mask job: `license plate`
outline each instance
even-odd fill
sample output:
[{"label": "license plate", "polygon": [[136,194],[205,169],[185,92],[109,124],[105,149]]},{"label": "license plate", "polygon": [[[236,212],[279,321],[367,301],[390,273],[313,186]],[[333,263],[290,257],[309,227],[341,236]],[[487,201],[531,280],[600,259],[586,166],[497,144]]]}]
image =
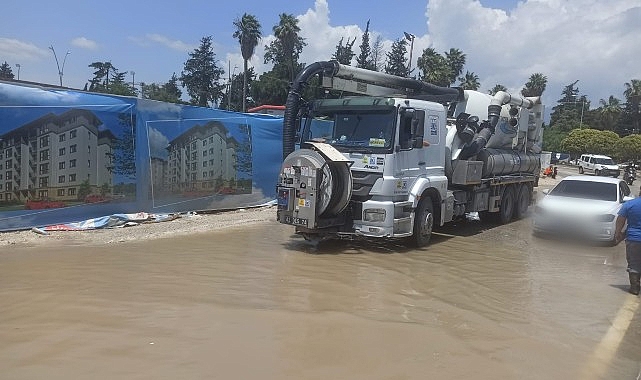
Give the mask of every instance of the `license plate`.
[{"label": "license plate", "polygon": [[307,227],[308,225],[308,219],[301,218],[289,216],[285,216],[285,223],[290,224],[302,226]]}]

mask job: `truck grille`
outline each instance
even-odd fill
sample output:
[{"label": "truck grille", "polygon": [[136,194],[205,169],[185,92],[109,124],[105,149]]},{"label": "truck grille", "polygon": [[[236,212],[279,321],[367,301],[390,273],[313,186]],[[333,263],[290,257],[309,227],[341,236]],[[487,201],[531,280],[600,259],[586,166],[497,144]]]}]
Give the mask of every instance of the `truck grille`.
[{"label": "truck grille", "polygon": [[352,170],[353,184],[352,199],[363,202],[371,198],[370,192],[373,186],[378,179],[383,177],[383,173],[375,173],[363,171]]}]

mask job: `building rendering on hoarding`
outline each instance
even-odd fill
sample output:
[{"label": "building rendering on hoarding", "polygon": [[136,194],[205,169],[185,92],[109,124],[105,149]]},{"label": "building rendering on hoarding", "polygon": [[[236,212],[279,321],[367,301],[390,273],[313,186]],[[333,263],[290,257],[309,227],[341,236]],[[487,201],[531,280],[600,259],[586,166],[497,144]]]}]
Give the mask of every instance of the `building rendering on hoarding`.
[{"label": "building rendering on hoarding", "polygon": [[71,109],[59,115],[50,113],[10,131],[0,135],[0,202],[22,202],[32,199],[78,200],[82,183],[92,191],[102,187],[111,189],[113,178],[113,148],[116,138],[109,130],[98,130],[102,123],[93,112],[81,109]]},{"label": "building rendering on hoarding", "polygon": [[[164,177],[165,189],[173,193],[181,192],[202,191],[213,192],[218,191],[223,187],[228,187],[237,181],[236,166],[236,151],[238,147],[238,142],[228,134],[228,130],[219,121],[212,121],[202,125],[196,125],[171,141],[168,146],[168,160]],[[154,179],[152,183],[159,184],[160,180]],[[156,173],[159,170],[151,170]],[[159,166],[160,162],[154,165]]]}]

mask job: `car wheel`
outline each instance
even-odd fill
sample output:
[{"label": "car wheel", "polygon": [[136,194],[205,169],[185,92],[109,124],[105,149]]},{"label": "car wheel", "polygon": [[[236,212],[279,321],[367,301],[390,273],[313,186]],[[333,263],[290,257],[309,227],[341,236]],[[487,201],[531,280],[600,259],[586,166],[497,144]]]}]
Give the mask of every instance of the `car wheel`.
[{"label": "car wheel", "polygon": [[522,184],[519,188],[518,194],[516,198],[516,204],[514,208],[514,215],[515,219],[520,219],[526,215],[530,202],[530,192],[528,184]]},{"label": "car wheel", "polygon": [[412,245],[418,248],[428,245],[430,240],[434,224],[434,219],[433,206],[431,197],[425,196],[419,203],[415,212],[415,217],[414,221],[413,234],[411,241]]},{"label": "car wheel", "polygon": [[503,192],[501,199],[501,205],[499,209],[498,217],[500,224],[505,224],[509,223],[512,219],[514,213],[515,199],[514,189],[513,186],[508,186]]},{"label": "car wheel", "polygon": [[584,174],[584,170],[583,167],[579,166],[579,170],[578,168],[579,174]]}]

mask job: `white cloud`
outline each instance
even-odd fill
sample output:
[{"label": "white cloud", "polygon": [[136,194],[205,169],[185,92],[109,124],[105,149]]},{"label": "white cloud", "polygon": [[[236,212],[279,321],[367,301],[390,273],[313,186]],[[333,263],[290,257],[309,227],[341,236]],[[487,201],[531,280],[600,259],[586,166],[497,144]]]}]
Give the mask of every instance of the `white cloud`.
[{"label": "white cloud", "polygon": [[0,57],[8,61],[36,61],[48,55],[47,49],[43,49],[29,43],[14,39],[0,37]]},{"label": "white cloud", "polygon": [[143,37],[131,37],[129,38],[142,46],[148,46],[151,44],[158,44],[163,45],[173,50],[183,52],[187,52],[193,50],[198,46],[192,45],[179,40],[174,40],[167,37],[163,35],[157,34],[148,34]]},{"label": "white cloud", "polygon": [[91,40],[90,40],[83,36],[84,37],[78,37],[73,39],[71,42],[72,45],[83,49],[94,50],[98,49],[98,45],[95,41]]},{"label": "white cloud", "polygon": [[509,12],[482,7],[478,1],[462,0],[430,0],[427,9],[428,24],[432,45],[437,51],[442,52],[452,47],[461,49],[467,56],[466,69],[478,73],[485,91],[499,82],[518,92],[532,73],[540,72],[548,77],[548,86],[543,98],[548,105],[559,99],[562,87],[579,79],[578,85],[581,92],[587,94],[594,107],[599,99],[614,95],[621,99],[625,81],[641,77],[641,51],[638,47],[638,42],[641,38],[641,27],[638,22],[641,18],[641,1],[613,0],[606,2],[595,0],[572,2],[556,0],[531,0],[519,2],[516,8]]},{"label": "white cloud", "polygon": [[330,12],[327,0],[316,0],[314,9],[308,9],[306,13],[297,17],[301,31],[300,36],[305,38],[307,45],[303,50],[300,61],[308,64],[317,61],[329,60],[334,52],[337,44],[342,37],[345,45],[348,39],[351,40],[356,38],[353,49],[356,54],[359,51],[358,46],[360,44],[363,31],[356,25],[334,26],[330,26]]}]

